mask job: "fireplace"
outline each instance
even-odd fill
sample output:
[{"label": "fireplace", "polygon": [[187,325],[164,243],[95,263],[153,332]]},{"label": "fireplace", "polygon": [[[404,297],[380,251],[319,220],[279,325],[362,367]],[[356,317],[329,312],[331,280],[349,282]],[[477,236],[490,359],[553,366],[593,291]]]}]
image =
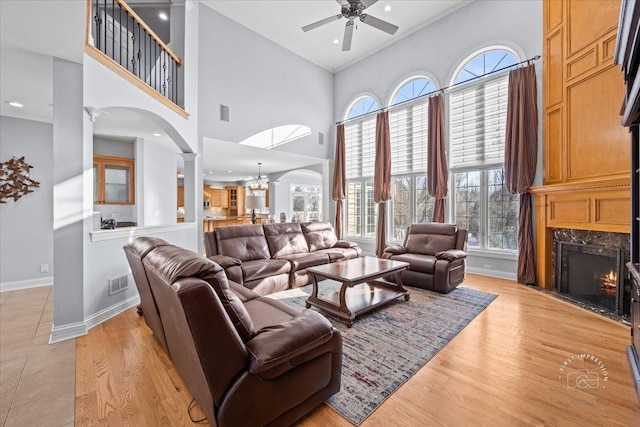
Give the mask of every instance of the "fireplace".
[{"label": "fireplace", "polygon": [[623,315],[623,299],[625,279],[624,255],[622,249],[579,243],[559,241],[557,243],[555,268],[556,288],[559,292],[588,304],[618,315]]}]

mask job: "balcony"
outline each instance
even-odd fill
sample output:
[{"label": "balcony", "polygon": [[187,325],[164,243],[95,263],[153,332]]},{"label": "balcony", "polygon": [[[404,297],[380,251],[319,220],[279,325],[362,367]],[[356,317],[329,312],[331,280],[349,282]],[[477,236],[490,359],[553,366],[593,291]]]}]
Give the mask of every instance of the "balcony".
[{"label": "balcony", "polygon": [[124,0],[89,0],[88,5],[88,32],[85,47],[86,53],[179,114],[186,119],[188,115],[180,105],[181,93],[182,61]]}]

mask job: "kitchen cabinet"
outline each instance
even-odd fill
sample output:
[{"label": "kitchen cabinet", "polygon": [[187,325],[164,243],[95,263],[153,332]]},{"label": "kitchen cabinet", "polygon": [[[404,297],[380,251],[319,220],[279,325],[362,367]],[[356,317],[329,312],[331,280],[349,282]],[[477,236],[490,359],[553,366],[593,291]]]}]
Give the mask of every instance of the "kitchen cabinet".
[{"label": "kitchen cabinet", "polygon": [[93,191],[95,204],[119,204],[123,205],[135,203],[134,192],[135,183],[134,179],[134,160],[129,158],[124,158],[108,156],[94,155],[93,160],[93,166],[94,186]]},{"label": "kitchen cabinet", "polygon": [[177,189],[177,208],[184,207],[184,187],[182,186],[178,186]]},{"label": "kitchen cabinet", "polygon": [[212,207],[216,207],[229,208],[229,198],[227,189],[215,188],[210,188],[210,197],[211,195],[210,202]]},{"label": "kitchen cabinet", "polygon": [[211,201],[210,192],[210,185],[204,184],[203,187],[203,200],[205,203],[206,206],[206,202],[210,202]]},{"label": "kitchen cabinet", "polygon": [[245,191],[246,191],[244,186],[229,186],[225,188],[228,190],[228,216],[230,217],[245,216]]}]

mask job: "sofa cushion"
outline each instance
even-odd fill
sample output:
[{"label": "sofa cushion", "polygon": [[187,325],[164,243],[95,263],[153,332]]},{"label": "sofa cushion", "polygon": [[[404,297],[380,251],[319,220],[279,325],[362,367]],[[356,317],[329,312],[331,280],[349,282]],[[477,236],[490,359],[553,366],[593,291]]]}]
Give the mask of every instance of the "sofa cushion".
[{"label": "sofa cushion", "polygon": [[270,224],[264,225],[264,231],[269,247],[270,253],[272,258],[278,258],[292,254],[305,253],[310,252],[306,241],[303,235],[301,227],[299,223],[285,223],[283,224]]},{"label": "sofa cushion", "polygon": [[454,248],[456,243],[456,226],[451,224],[429,223],[423,224],[415,224],[411,225],[405,246],[409,253],[429,255],[434,255],[439,252],[448,250]]},{"label": "sofa cushion", "polygon": [[305,253],[293,254],[279,258],[289,260],[292,264],[292,270],[297,271],[302,270],[311,267],[325,264],[329,263],[330,258],[329,258],[328,254],[315,252],[313,253]]},{"label": "sofa cushion", "polygon": [[357,258],[361,255],[361,250],[359,247],[351,248],[344,248],[334,247],[334,248],[318,250],[314,253],[319,253],[328,254],[330,262],[335,262],[339,261],[352,259]]},{"label": "sofa cushion", "polygon": [[243,280],[246,282],[271,276],[283,274],[289,274],[291,267],[289,261],[282,259],[269,259],[265,260],[256,260],[243,262],[243,263],[240,267],[243,272]]},{"label": "sofa cushion", "polygon": [[310,253],[319,250],[331,248],[335,245],[338,240],[332,225],[326,222],[313,222],[302,224],[302,231],[307,242]]},{"label": "sofa cushion", "polygon": [[251,260],[266,259],[270,258],[268,245],[262,225],[244,225],[240,226],[233,226],[221,227],[214,230],[216,238],[218,254],[236,258],[244,262]]},{"label": "sofa cushion", "polygon": [[150,268],[168,283],[172,284],[181,278],[194,277],[205,281],[213,288],[240,336],[245,342],[255,335],[256,331],[250,317],[240,299],[230,288],[224,271],[218,264],[191,251],[171,245],[157,247],[146,256],[143,262],[146,268]]},{"label": "sofa cushion", "polygon": [[411,271],[415,271],[429,274],[433,274],[435,270],[435,266],[437,259],[435,256],[415,254],[413,253],[406,253],[408,254],[392,255],[390,258],[391,260],[402,261],[410,263],[409,270]]},{"label": "sofa cushion", "polygon": [[266,297],[260,297],[247,302],[245,306],[250,316],[257,331],[270,326],[285,322],[299,314],[299,311],[294,309],[279,301]]}]

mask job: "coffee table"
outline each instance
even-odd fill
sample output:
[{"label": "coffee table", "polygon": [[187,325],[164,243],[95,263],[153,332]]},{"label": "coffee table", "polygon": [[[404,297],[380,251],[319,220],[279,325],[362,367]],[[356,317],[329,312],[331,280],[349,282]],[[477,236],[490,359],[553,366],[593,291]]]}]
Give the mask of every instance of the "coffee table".
[{"label": "coffee table", "polygon": [[[356,316],[380,307],[388,302],[403,296],[408,301],[410,297],[409,293],[403,286],[400,273],[409,267],[409,263],[371,257],[362,257],[305,269],[311,278],[313,286],[312,293],[306,301],[306,308],[314,306],[329,313],[338,318],[346,321],[348,327],[352,326]],[[318,297],[319,286],[325,282],[318,282],[319,278],[329,279],[342,283],[340,290],[332,294],[326,299]],[[396,283],[385,281],[382,276],[396,274]]]}]

